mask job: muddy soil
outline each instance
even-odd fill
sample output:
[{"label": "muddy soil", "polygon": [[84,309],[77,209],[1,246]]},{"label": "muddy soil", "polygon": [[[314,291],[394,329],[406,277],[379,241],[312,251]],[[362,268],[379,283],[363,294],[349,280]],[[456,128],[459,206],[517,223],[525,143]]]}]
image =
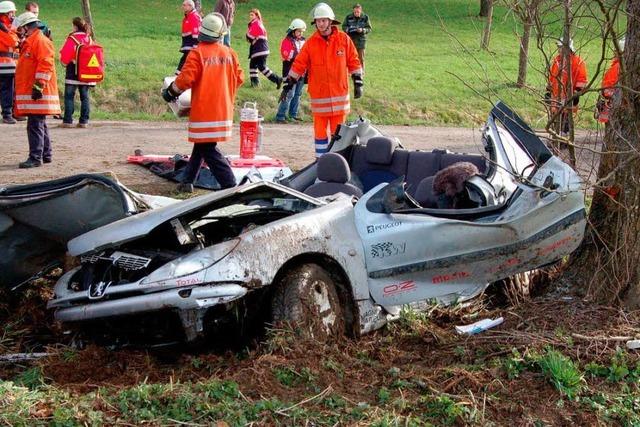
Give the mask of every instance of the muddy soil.
[{"label": "muddy soil", "polygon": [[[173,192],[174,185],[154,175],[142,167],[126,163],[126,157],[133,154],[136,149],[140,149],[146,154],[189,154],[192,146],[186,140],[186,122],[92,122],[89,129],[72,129],[58,128],[60,121],[48,119],[53,149],[53,163],[27,170],[17,168],[19,162],[24,161],[29,154],[25,122],[14,125],[0,125],[0,139],[4,154],[0,163],[0,185],[32,183],[80,173],[98,173],[108,171],[115,173],[119,180],[134,190],[152,194]],[[398,137],[406,148],[429,150],[436,148],[447,148],[453,151],[481,153],[480,133],[477,129],[382,126],[381,131],[389,135]],[[308,124],[296,125],[265,124],[264,154],[281,159],[294,170],[299,169],[313,160],[312,126]],[[237,154],[239,150],[239,133],[236,125],[233,141],[220,145],[225,154]]]}]

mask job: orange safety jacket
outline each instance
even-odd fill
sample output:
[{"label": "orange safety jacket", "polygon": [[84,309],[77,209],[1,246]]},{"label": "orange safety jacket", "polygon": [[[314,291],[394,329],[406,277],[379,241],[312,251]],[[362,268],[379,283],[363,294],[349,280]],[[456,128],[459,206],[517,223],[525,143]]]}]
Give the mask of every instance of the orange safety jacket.
[{"label": "orange safety jacket", "polygon": [[188,128],[188,138],[191,143],[203,143],[227,141],[231,138],[232,132],[234,106],[237,89],[244,81],[244,74],[239,65],[237,54],[230,48],[218,42],[214,43],[201,42],[189,54],[181,72],[173,84],[181,91],[192,88],[191,105]]},{"label": "orange safety jacket", "polygon": [[[55,52],[52,42],[37,28],[33,33],[26,38],[20,48],[20,56],[16,70],[15,83],[15,107],[17,115],[51,115],[60,114],[60,108],[55,67]],[[42,88],[43,97],[37,101],[32,99],[32,89],[36,81]]]},{"label": "orange safety jacket", "polygon": [[619,78],[619,74],[620,66],[619,58],[617,57],[613,59],[611,64],[608,70],[604,74],[602,83],[603,93],[604,97],[610,98],[615,93]]},{"label": "orange safety jacket", "polygon": [[[562,66],[563,57],[561,53],[554,58],[552,63],[549,75],[549,87],[554,107],[559,107],[565,104],[569,96],[569,92],[568,65]],[[572,53],[569,57],[571,61],[571,72],[572,94],[584,88],[588,82],[586,66],[585,62],[576,53]],[[573,110],[575,111],[578,109],[574,107]]]},{"label": "orange safety jacket", "polygon": [[4,20],[0,20],[0,76],[7,75],[14,75],[16,67],[16,60],[18,57],[17,48],[19,40],[15,32],[11,28],[10,20],[7,24]]},{"label": "orange safety jacket", "polygon": [[361,74],[362,70],[356,49],[350,37],[336,26],[332,26],[332,34],[325,38],[317,31],[308,39],[297,56],[289,72],[290,77],[298,79],[308,71],[308,91],[310,98],[311,113],[318,116],[331,116],[339,114],[348,114],[350,110],[349,85],[348,80],[349,74]]}]

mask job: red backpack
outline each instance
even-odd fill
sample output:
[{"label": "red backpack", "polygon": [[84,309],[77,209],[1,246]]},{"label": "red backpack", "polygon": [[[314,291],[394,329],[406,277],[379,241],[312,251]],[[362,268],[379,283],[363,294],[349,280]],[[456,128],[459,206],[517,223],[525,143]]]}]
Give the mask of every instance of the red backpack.
[{"label": "red backpack", "polygon": [[90,44],[82,44],[79,40],[72,36],[69,37],[76,43],[75,69],[78,81],[86,83],[96,83],[101,82],[104,78],[104,71],[105,65],[103,48],[102,46],[91,41]]}]

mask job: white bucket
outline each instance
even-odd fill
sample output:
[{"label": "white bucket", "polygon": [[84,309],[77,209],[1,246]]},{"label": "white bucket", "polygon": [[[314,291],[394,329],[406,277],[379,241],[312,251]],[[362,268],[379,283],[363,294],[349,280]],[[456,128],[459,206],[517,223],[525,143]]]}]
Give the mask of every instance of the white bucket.
[{"label": "white bucket", "polygon": [[240,112],[240,121],[259,121],[259,116],[257,108],[257,102],[245,102]]}]

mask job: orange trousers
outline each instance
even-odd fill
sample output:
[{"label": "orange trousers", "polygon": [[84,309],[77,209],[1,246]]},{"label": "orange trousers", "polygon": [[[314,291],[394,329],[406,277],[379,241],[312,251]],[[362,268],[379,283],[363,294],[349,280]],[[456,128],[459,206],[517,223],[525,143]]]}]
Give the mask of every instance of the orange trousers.
[{"label": "orange trousers", "polygon": [[333,134],[338,126],[343,123],[346,118],[347,113],[342,113],[337,115],[327,116],[314,114],[313,116],[315,145],[316,157],[319,157],[328,151],[329,141],[329,136]]}]

